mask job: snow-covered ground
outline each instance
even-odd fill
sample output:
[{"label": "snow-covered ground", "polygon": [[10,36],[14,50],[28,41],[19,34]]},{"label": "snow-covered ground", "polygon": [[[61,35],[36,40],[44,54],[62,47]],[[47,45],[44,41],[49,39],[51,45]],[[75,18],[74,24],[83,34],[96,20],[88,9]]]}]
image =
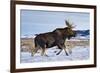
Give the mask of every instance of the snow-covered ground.
[{"label": "snow-covered ground", "polygon": [[49,56],[41,56],[41,53],[40,55],[41,49],[40,51],[40,52],[37,53],[36,53],[32,58],[31,53],[27,52],[21,52],[21,59],[20,57],[21,61],[20,59],[21,63],[27,63],[40,62],[45,62],[58,61],[66,61],[64,60],[68,61],[71,60],[69,61],[78,60],[85,60],[89,59],[89,49],[90,51],[89,46],[87,47],[77,46],[73,48],[72,49],[72,53],[68,55],[70,56],[66,56],[65,52],[63,51],[58,55],[56,55],[56,50],[57,52],[60,50],[55,48],[57,47],[50,48],[49,47],[47,51],[46,49],[46,54]]}]

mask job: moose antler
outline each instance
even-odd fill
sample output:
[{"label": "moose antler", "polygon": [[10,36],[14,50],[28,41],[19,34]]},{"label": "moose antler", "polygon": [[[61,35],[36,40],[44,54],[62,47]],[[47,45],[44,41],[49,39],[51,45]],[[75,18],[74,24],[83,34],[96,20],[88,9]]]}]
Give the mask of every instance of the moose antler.
[{"label": "moose antler", "polygon": [[74,28],[73,23],[69,22],[69,20],[65,20],[65,22],[68,28],[69,27],[70,28]]}]

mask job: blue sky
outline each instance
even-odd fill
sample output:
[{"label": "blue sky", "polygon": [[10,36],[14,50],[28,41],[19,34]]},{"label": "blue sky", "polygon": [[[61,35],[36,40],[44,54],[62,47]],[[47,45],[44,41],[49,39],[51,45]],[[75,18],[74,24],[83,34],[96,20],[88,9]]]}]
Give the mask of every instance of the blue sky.
[{"label": "blue sky", "polygon": [[77,30],[86,30],[90,28],[90,20],[89,22],[90,18],[90,14],[89,13],[75,12],[64,12],[56,11],[58,12],[54,11],[45,11],[29,10],[21,10],[20,17],[21,15],[21,23],[20,21],[21,25],[21,36],[27,35],[31,35],[47,32],[52,31],[56,28],[61,28],[66,27],[65,20],[68,20],[68,18],[70,22],[71,21],[75,27],[74,29]]}]

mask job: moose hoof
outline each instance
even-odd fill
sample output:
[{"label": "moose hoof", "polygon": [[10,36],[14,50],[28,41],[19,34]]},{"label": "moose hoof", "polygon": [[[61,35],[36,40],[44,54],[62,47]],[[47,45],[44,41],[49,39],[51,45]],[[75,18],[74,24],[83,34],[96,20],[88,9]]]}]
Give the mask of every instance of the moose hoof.
[{"label": "moose hoof", "polygon": [[57,51],[54,51],[55,54]]},{"label": "moose hoof", "polygon": [[34,55],[35,54],[31,54],[32,58]]},{"label": "moose hoof", "polygon": [[58,55],[60,54],[55,54]]},{"label": "moose hoof", "polygon": [[68,56],[69,56],[67,52],[66,54]]},{"label": "moose hoof", "polygon": [[44,56],[48,57],[50,56],[46,55]]},{"label": "moose hoof", "polygon": [[59,53],[55,54],[58,55],[59,55]]}]

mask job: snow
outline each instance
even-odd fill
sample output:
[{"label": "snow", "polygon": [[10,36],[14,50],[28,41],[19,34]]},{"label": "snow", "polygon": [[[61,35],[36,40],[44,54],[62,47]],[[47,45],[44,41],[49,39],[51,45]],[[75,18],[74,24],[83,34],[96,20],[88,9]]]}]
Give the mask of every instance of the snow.
[{"label": "snow", "polygon": [[27,52],[21,52],[21,56],[20,60],[21,58],[20,62],[23,63],[27,63],[40,62],[45,62],[58,61],[68,61],[81,60],[85,60],[89,59],[89,46],[85,47],[79,46],[75,46],[77,47],[72,48],[72,53],[67,56],[64,51],[64,50],[58,55],[56,55],[56,51],[57,52],[60,50],[55,47],[51,48],[49,48],[46,50],[46,54],[49,56],[41,56],[41,50],[33,56],[31,56],[31,53]]},{"label": "snow", "polygon": [[35,38],[37,36],[33,35],[25,35],[21,36],[21,38]]}]

